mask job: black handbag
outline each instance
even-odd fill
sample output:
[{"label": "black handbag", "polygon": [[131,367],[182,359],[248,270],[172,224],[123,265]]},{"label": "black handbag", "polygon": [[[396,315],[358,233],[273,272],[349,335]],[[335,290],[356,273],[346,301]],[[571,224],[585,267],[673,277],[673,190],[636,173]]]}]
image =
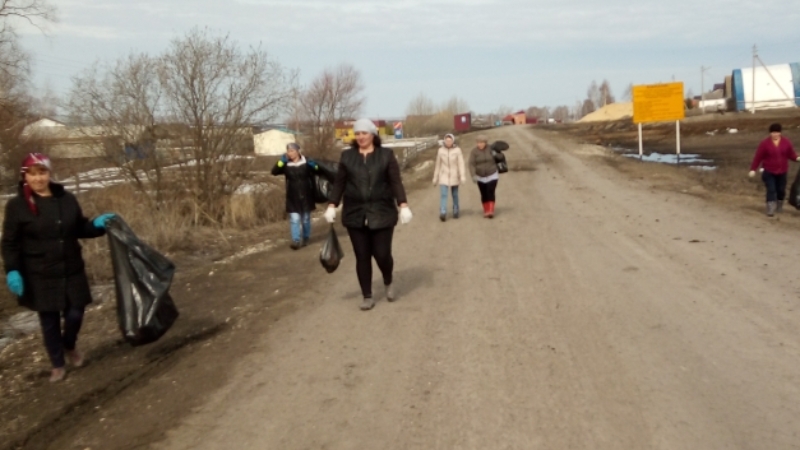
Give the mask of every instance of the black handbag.
[{"label": "black handbag", "polygon": [[499,174],[505,173],[509,171],[508,165],[504,154],[500,152],[492,150],[492,154],[497,166]]}]

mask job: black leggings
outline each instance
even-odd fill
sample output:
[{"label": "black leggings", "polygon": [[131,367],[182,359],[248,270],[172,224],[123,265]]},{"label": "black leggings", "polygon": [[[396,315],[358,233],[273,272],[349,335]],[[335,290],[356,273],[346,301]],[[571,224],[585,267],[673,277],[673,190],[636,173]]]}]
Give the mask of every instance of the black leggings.
[{"label": "black leggings", "polygon": [[347,228],[351,241],[356,259],[356,270],[363,297],[372,298],[372,258],[374,257],[383,276],[384,285],[392,284],[393,270],[392,243],[394,227],[373,230],[366,227],[360,228]]},{"label": "black leggings", "polygon": [[52,364],[53,368],[61,368],[65,366],[65,351],[71,351],[75,349],[78,335],[81,328],[84,314],[84,307],[77,307],[68,306],[63,313],[64,322],[63,333],[62,332],[61,322],[62,312],[40,312],[38,313],[43,334],[44,342],[47,352]]},{"label": "black leggings", "polygon": [[767,171],[762,172],[762,179],[766,188],[766,199],[768,202],[773,201],[784,201],[786,193],[787,179],[787,173],[779,174],[774,174]]},{"label": "black leggings", "polygon": [[482,203],[491,202],[495,202],[495,191],[499,180],[494,180],[487,183],[477,182],[480,191]]}]

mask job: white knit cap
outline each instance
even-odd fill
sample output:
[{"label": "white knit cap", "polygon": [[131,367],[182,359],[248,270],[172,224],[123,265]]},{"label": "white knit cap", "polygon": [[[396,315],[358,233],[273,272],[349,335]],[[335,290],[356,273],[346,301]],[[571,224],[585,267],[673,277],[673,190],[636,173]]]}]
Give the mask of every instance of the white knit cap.
[{"label": "white knit cap", "polygon": [[371,120],[362,118],[356,121],[353,127],[354,132],[367,132],[377,136],[378,132],[377,128]]}]

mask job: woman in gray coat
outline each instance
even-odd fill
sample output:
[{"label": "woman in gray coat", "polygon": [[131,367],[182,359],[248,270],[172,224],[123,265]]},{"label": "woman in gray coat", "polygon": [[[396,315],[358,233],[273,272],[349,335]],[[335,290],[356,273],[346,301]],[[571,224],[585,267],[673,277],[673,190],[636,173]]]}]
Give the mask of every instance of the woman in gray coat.
[{"label": "woman in gray coat", "polygon": [[499,178],[499,173],[495,159],[492,151],[488,144],[488,138],[484,135],[479,135],[476,140],[476,146],[471,152],[469,159],[469,168],[473,181],[477,183],[480,191],[484,214],[484,218],[493,218],[495,210],[495,193]]}]

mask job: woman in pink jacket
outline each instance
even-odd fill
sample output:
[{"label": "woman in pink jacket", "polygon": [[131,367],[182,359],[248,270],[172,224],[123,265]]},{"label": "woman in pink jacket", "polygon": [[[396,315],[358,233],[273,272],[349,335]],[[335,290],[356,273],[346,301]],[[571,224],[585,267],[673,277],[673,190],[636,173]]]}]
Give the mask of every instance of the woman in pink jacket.
[{"label": "woman in pink jacket", "polygon": [[459,200],[458,191],[460,183],[466,181],[465,166],[462,150],[455,143],[455,137],[451,134],[446,134],[443,147],[440,147],[437,153],[433,178],[433,186],[440,186],[441,199],[440,204],[440,219],[442,222],[446,221],[447,211],[448,191],[452,192],[453,204],[453,219],[459,218]]},{"label": "woman in pink jacket", "polygon": [[766,215],[772,217],[776,212],[781,213],[786,192],[788,165],[788,161],[800,161],[790,141],[781,135],[782,129],[780,123],[774,123],[769,128],[770,136],[762,141],[759,145],[750,168],[749,177],[754,177],[759,166],[763,167],[762,179],[766,187]]}]

